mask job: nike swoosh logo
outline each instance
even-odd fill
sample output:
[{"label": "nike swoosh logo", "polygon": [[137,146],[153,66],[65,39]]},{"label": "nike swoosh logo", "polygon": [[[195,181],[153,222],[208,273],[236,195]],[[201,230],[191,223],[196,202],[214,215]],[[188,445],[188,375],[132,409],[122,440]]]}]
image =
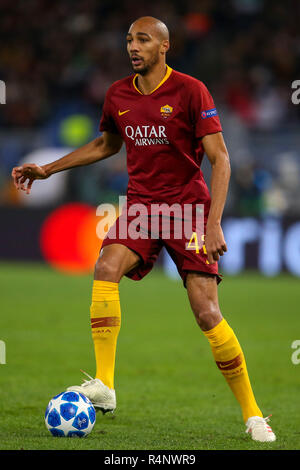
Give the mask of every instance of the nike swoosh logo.
[{"label": "nike swoosh logo", "polygon": [[234,364],[236,362],[234,361],[230,362],[230,363],[225,365],[219,364],[219,368],[226,368]]},{"label": "nike swoosh logo", "polygon": [[121,112],[119,109],[118,114],[120,116],[121,116],[126,113],[130,111],[130,109],[126,110]]},{"label": "nike swoosh logo", "polygon": [[230,370],[235,369],[241,365],[243,360],[243,358],[242,354],[240,354],[230,361],[221,362],[217,361],[216,362],[217,365],[219,369]]}]

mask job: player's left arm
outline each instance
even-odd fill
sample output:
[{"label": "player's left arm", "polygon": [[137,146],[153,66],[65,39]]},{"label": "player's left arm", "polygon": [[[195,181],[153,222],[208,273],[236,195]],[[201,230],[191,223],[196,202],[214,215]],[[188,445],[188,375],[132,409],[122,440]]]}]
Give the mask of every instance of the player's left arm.
[{"label": "player's left arm", "polygon": [[207,222],[205,240],[205,247],[207,252],[208,262],[211,264],[215,263],[227,250],[226,244],[221,226],[221,221],[226,200],[231,171],[228,152],[221,132],[205,135],[202,139],[203,147],[212,167],[211,180],[211,204]]}]

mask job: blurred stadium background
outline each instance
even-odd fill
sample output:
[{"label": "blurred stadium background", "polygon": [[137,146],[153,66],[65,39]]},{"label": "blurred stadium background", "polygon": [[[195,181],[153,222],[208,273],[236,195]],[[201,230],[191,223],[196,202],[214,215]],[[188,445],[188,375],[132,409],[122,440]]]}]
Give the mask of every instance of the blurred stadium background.
[{"label": "blurred stadium background", "polygon": [[[223,223],[229,251],[221,264],[224,273],[237,274],[250,267],[272,276],[285,270],[300,277],[300,200],[299,196],[300,146],[300,107],[291,102],[292,82],[300,76],[299,1],[290,1],[290,8],[280,1],[254,0],[152,1],[150,7],[146,1],[117,2],[92,0],[49,2],[42,0],[16,1],[2,0],[0,7],[0,77],[6,84],[6,104],[0,105],[0,260],[40,261],[58,258],[58,263],[71,271],[91,269],[99,245],[94,237],[91,209],[104,202],[118,203],[118,195],[125,195],[127,182],[124,149],[116,156],[102,163],[56,175],[44,182],[35,183],[30,198],[14,190],[10,175],[13,166],[26,162],[47,163],[96,137],[105,93],[112,82],[132,73],[125,48],[125,34],[132,21],[146,13],[160,18],[168,25],[171,35],[171,49],[168,55],[168,63],[171,67],[201,79],[210,89],[219,111],[232,164],[232,178]],[[70,241],[69,233],[82,230],[85,234],[85,253],[77,254],[74,246],[68,253],[53,254],[53,250],[66,251],[66,246],[59,248],[44,223],[52,216],[50,227],[56,232],[55,225],[66,219],[68,213],[75,225],[59,224],[59,231]],[[53,221],[53,211],[67,204],[65,213]],[[165,262],[167,274],[175,275],[168,258],[159,260]],[[209,166],[204,162],[203,171],[209,180]],[[76,223],[71,215],[75,208]]]}]

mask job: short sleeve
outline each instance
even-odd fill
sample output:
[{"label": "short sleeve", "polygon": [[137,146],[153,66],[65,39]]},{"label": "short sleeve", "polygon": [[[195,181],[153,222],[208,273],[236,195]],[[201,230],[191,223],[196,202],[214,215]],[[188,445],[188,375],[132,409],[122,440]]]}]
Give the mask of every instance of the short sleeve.
[{"label": "short sleeve", "polygon": [[114,120],[111,110],[111,89],[109,89],[106,94],[104,103],[102,111],[102,114],[100,122],[99,129],[102,132],[106,131],[111,133],[118,134],[119,134],[119,131]]},{"label": "short sleeve", "polygon": [[216,133],[222,131],[222,129],[217,109],[216,108],[212,97],[205,85],[201,82],[197,81],[192,89],[191,105],[191,112],[192,120],[195,130],[195,138],[201,138],[208,134]]}]

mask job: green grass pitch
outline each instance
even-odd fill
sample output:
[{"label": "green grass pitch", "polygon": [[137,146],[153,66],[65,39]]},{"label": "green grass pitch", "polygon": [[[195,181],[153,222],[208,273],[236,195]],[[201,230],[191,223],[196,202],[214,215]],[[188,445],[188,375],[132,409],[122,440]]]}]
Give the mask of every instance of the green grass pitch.
[{"label": "green grass pitch", "polygon": [[80,368],[93,375],[95,370],[93,346],[90,333],[89,314],[92,280],[92,276],[68,276],[58,273],[42,265],[0,264],[1,315],[0,337],[6,344],[6,364],[0,365],[0,449],[84,449],[127,450],[146,449],[150,450],[261,449],[300,449],[300,420],[299,407],[300,385],[300,366],[292,363],[292,341],[300,339],[299,280],[287,275],[267,279],[251,273],[232,278],[226,276],[219,288],[220,305],[224,316],[235,331],[244,351],[253,388],[259,405],[265,416],[272,414],[271,424],[277,435],[277,442],[268,444],[255,443],[245,434],[240,409],[213,360],[208,342],[198,327],[190,310],[185,290],[180,281],[169,280],[156,267],[143,281],[135,282],[125,278],[120,285],[122,316],[122,325],[118,345],[115,382],[118,405],[115,415],[98,413],[95,426],[91,434],[83,439],[56,438],[51,436],[44,424],[44,412],[49,400],[68,386],[81,383],[82,379]]}]

